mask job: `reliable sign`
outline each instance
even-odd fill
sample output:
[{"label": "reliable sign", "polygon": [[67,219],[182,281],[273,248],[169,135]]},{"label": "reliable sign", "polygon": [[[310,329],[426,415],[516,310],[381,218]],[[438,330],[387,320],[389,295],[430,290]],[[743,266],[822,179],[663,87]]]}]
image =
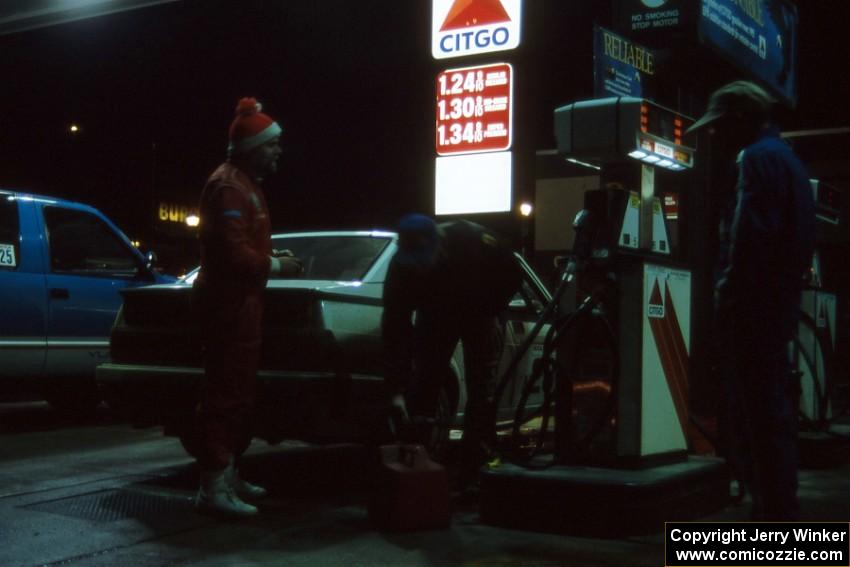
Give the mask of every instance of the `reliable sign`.
[{"label": "reliable sign", "polygon": [[520,37],[521,0],[432,0],[432,54],[435,59],[439,59],[480,54],[513,49],[519,45]]},{"label": "reliable sign", "polygon": [[631,96],[641,98],[652,98],[652,84],[656,70],[656,58],[653,51],[601,27],[596,27],[594,49],[594,93],[595,97],[616,96]]},{"label": "reliable sign", "polygon": [[504,150],[511,146],[511,107],[512,67],[506,63],[497,64],[446,70],[438,75],[436,81],[436,151],[438,155],[446,155]]}]

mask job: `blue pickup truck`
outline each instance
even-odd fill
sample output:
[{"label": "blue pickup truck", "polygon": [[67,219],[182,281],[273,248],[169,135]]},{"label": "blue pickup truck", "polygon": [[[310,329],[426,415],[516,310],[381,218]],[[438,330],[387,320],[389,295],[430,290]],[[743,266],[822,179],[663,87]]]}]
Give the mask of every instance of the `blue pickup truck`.
[{"label": "blue pickup truck", "polygon": [[14,389],[39,393],[57,408],[77,411],[93,408],[100,400],[94,380],[95,366],[109,359],[109,333],[122,301],[120,289],[158,283],[174,282],[174,278],[157,273],[153,268],[152,255],[145,257],[109,219],[92,207],[55,198],[25,194],[0,189],[0,397]]}]

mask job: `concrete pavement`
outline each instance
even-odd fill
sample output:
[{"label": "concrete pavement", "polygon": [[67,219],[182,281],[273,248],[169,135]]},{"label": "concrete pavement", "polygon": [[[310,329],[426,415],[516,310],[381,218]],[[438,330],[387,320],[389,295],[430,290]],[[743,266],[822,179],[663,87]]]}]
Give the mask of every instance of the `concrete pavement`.
[{"label": "concrete pavement", "polygon": [[[262,503],[262,517],[243,523],[221,522],[194,514],[191,506],[197,479],[195,468],[176,440],[162,437],[159,429],[135,430],[113,421],[105,410],[85,425],[61,420],[44,403],[0,405],[0,565],[147,566],[172,565],[215,566],[246,565],[337,565],[602,566],[663,566],[663,542],[660,535],[614,539],[591,539],[499,529],[480,523],[474,506],[458,507],[450,530],[388,535],[372,530],[366,511],[369,477],[365,451],[354,445],[314,447],[294,442],[275,447],[255,442],[243,468],[246,477],[270,487],[271,497]],[[800,492],[805,519],[849,521],[850,513],[850,465],[802,472]],[[730,507],[705,520],[746,520],[747,508]]]}]

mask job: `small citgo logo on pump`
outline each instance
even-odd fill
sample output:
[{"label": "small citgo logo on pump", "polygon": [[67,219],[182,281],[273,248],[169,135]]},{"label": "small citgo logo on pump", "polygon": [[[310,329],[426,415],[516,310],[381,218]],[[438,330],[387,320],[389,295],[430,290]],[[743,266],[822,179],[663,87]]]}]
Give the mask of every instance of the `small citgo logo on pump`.
[{"label": "small citgo logo on pump", "polygon": [[432,0],[432,54],[435,59],[440,59],[514,49],[520,44],[521,0]]}]

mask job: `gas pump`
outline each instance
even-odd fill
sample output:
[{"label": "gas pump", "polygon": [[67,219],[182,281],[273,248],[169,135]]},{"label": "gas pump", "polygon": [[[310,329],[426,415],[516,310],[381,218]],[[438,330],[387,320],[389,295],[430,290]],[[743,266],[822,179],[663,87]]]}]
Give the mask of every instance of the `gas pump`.
[{"label": "gas pump", "polygon": [[[685,461],[689,450],[703,441],[690,423],[688,394],[692,273],[689,268],[686,241],[682,236],[686,227],[686,177],[694,162],[694,143],[684,133],[693,120],[644,99],[622,97],[590,100],[567,105],[555,110],[555,131],[559,152],[568,158],[581,160],[601,167],[601,188],[585,193],[585,207],[597,220],[599,227],[594,256],[612,256],[608,270],[614,270],[616,285],[611,316],[616,331],[619,357],[614,443],[607,443],[607,455],[597,450],[577,457],[586,462],[628,467],[644,467],[656,463]],[[566,441],[556,448],[557,458],[566,462],[576,462]],[[573,412],[580,415],[585,409],[579,391],[573,395]],[[567,421],[566,415],[555,423]]]},{"label": "gas pump", "polygon": [[792,362],[800,375],[800,404],[801,432],[827,432],[832,422],[847,408],[842,404],[835,408],[833,397],[838,377],[838,363],[836,350],[838,303],[835,280],[830,271],[830,262],[836,254],[826,254],[835,240],[844,244],[840,236],[836,239],[834,234],[843,224],[842,214],[841,193],[834,187],[817,179],[810,179],[812,190],[815,198],[818,227],[815,252],[808,282],[801,299],[802,314],[797,336],[791,347]]},{"label": "gas pump", "polygon": [[[695,147],[685,134],[691,119],[644,99],[621,97],[577,102],[555,109],[555,131],[559,155],[600,169],[600,188],[584,193],[584,209],[575,220],[576,238],[576,294],[562,293],[569,270],[555,296],[565,298],[551,328],[568,329],[575,316],[604,311],[605,329],[613,329],[615,369],[606,386],[593,364],[571,364],[575,346],[592,340],[581,331],[563,341],[551,340],[556,349],[554,460],[541,466],[512,462],[481,471],[480,515],[487,522],[510,526],[589,535],[627,533],[656,530],[665,521],[693,519],[721,508],[729,499],[729,480],[725,464],[719,459],[694,455],[703,441],[691,426],[689,407],[692,272],[688,250],[688,172],[694,165]],[[607,391],[612,404],[600,404],[599,391]]]}]

